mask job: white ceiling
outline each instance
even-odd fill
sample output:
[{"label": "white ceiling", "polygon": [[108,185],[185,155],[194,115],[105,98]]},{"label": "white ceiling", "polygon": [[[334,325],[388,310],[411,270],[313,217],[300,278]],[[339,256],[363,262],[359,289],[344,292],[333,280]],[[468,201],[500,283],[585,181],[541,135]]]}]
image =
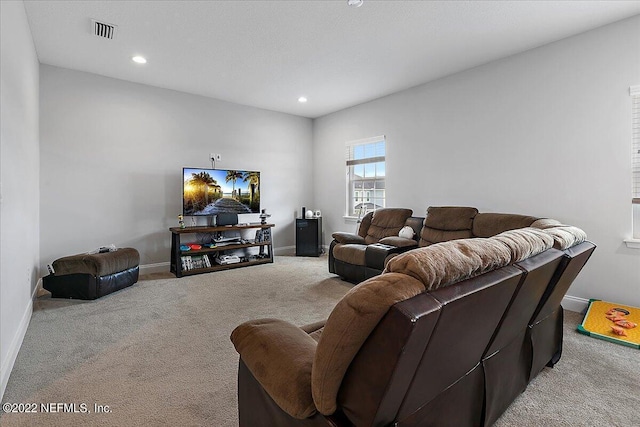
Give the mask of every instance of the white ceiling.
[{"label": "white ceiling", "polygon": [[[640,1],[365,1],[361,8],[348,7],[346,1],[24,1],[39,60],[43,63],[297,115],[314,118],[427,82],[438,78],[545,44],[640,13]],[[91,34],[91,18],[118,25],[115,40],[101,39]],[[149,60],[146,65],[133,64],[132,55],[143,55]],[[302,94],[309,100],[305,105],[296,101]]]}]

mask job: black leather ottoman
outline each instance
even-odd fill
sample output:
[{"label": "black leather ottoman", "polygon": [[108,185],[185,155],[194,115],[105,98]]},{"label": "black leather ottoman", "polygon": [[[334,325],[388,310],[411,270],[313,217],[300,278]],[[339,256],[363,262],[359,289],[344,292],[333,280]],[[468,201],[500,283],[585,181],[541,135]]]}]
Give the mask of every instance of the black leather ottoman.
[{"label": "black leather ottoman", "polygon": [[67,298],[89,300],[96,299],[132,285],[138,281],[139,273],[139,252],[133,248],[120,248],[117,251],[93,254],[80,254],[61,258],[53,262],[54,274],[43,277],[43,287],[52,293],[52,298]]}]

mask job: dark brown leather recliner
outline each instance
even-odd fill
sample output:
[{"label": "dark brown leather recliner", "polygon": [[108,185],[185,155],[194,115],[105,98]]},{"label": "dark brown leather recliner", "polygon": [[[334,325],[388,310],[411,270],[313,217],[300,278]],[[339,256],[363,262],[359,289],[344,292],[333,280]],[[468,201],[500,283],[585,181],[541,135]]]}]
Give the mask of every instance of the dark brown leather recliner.
[{"label": "dark brown leather recliner", "polygon": [[383,274],[368,280],[349,291],[333,310],[327,321],[301,328],[276,319],[264,319],[245,323],[234,330],[232,340],[240,355],[238,382],[239,418],[241,426],[314,426],[318,425],[479,426],[492,424],[524,388],[541,365],[557,362],[562,340],[561,308],[559,302],[595,247],[571,227],[549,230],[528,228],[508,231],[491,238],[461,239],[410,251],[392,258]]},{"label": "dark brown leather recliner", "polygon": [[586,241],[565,250],[561,263],[535,312],[528,324],[527,338],[532,349],[531,369],[528,378],[530,382],[546,366],[553,367],[561,357],[562,351],[562,337],[563,309],[561,305],[562,300],[571,285],[595,250],[595,246],[590,242]]}]

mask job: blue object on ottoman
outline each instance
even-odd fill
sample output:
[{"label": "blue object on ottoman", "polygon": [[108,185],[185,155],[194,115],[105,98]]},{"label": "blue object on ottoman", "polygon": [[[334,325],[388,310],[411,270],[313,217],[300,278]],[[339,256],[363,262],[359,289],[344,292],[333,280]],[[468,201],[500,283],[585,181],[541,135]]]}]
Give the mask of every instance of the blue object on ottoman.
[{"label": "blue object on ottoman", "polygon": [[91,254],[80,254],[61,258],[53,262],[54,273],[43,278],[43,287],[52,293],[52,298],[68,298],[88,300],[96,299],[132,285],[138,281],[139,273],[139,252],[133,248],[120,248],[115,251]]}]

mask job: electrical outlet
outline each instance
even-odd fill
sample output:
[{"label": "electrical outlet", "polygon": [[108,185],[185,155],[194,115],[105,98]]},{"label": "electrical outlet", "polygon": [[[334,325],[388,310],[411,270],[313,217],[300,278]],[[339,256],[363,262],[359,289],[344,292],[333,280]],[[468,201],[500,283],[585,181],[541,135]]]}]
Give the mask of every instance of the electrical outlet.
[{"label": "electrical outlet", "polygon": [[222,159],[221,154],[217,153],[210,153],[210,159],[213,161],[220,162]]}]

